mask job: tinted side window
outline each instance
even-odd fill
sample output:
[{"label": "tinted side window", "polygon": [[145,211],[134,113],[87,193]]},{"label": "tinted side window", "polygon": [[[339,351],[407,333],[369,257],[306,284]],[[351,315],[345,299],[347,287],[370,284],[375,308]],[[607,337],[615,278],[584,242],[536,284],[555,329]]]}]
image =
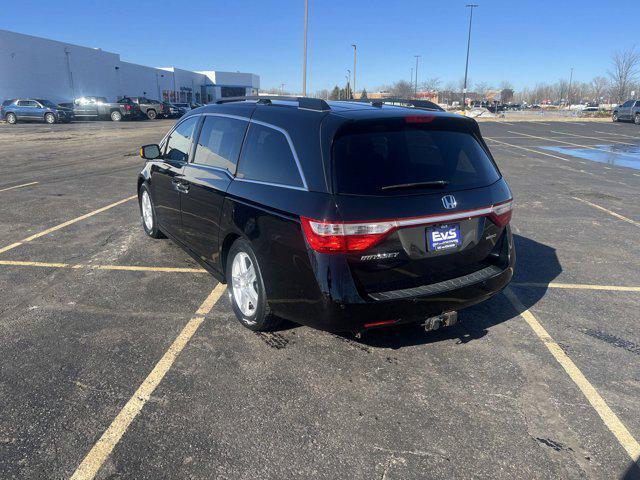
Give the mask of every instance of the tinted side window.
[{"label": "tinted side window", "polygon": [[629,101],[625,102],[622,106],[623,107],[631,107],[633,103],[633,101]]},{"label": "tinted side window", "polygon": [[194,158],[194,163],[212,166],[228,170],[231,174],[235,173],[238,158],[247,126],[249,122],[231,118],[211,116],[205,116],[205,118],[198,141]]},{"label": "tinted side window", "polygon": [[180,161],[187,161],[195,127],[200,117],[198,116],[193,116],[182,122],[171,134],[167,143],[167,149],[164,158],[169,160]]},{"label": "tinted side window", "polygon": [[254,180],[290,186],[303,187],[303,183],[291,149],[287,140],[283,133],[272,128],[252,123],[249,129],[238,167],[238,177],[250,180]]}]

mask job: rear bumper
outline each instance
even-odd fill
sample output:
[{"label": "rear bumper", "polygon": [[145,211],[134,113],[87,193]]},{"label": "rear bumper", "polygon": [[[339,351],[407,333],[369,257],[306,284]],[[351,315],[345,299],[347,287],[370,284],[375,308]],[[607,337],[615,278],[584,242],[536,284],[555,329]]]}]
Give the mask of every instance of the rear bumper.
[{"label": "rear bumper", "polygon": [[[345,303],[337,302],[327,299],[319,305],[315,314],[296,319],[301,323],[320,329],[332,331],[359,331],[367,329],[370,324],[392,320],[395,321],[391,325],[422,322],[428,318],[449,311],[463,309],[487,300],[505,288],[511,279],[514,271],[512,265],[503,270],[498,269],[490,276],[484,277],[481,281],[467,283],[462,286],[445,289],[441,288],[435,293],[411,296],[394,299],[371,299],[364,303]],[[458,279],[451,281],[455,283]]]}]

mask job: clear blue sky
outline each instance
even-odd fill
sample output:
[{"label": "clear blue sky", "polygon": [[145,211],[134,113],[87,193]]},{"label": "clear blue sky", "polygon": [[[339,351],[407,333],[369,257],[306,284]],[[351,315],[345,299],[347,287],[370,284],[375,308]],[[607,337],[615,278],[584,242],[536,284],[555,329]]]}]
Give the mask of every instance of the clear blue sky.
[{"label": "clear blue sky", "polygon": [[[262,88],[276,87],[285,82],[287,89],[300,89],[304,0],[211,0],[165,1],[161,0],[49,1],[22,0],[3,2],[0,28],[115,52],[124,60],[154,66],[173,66],[194,70],[210,69],[253,72],[260,75]],[[463,76],[468,16],[465,1],[443,0],[310,0],[308,86],[310,92],[344,82],[347,68],[352,68],[352,42],[358,45],[358,89],[364,86],[370,91],[378,86],[409,78],[415,54],[420,54],[419,81],[434,77],[457,82]],[[485,82],[495,85],[507,79],[518,88],[541,81],[553,82],[568,75],[572,65],[575,79],[588,82],[594,75],[605,75],[613,50],[631,47],[637,39],[640,14],[640,0],[518,0],[475,0],[481,6],[475,10],[469,75],[473,83]]]}]

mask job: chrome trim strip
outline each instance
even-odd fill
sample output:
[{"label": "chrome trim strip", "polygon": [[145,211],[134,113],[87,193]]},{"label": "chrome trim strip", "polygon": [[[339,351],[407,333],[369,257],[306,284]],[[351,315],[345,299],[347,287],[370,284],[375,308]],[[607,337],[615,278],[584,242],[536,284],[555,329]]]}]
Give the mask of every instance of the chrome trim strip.
[{"label": "chrome trim strip", "polygon": [[262,181],[235,177],[235,181],[251,183],[258,184],[266,185],[270,186],[290,189],[302,191],[308,191],[306,188],[282,184],[273,183],[269,182]]},{"label": "chrome trim strip", "polygon": [[212,112],[206,112],[199,114],[202,116],[215,116],[222,117],[231,118],[248,122],[250,122],[251,119],[248,117],[241,116],[229,114]]},{"label": "chrome trim strip", "polygon": [[484,208],[448,214],[427,216],[405,219],[400,219],[396,220],[398,226],[407,226],[431,223],[437,223],[449,221],[480,216],[487,215],[493,211],[493,206]]}]

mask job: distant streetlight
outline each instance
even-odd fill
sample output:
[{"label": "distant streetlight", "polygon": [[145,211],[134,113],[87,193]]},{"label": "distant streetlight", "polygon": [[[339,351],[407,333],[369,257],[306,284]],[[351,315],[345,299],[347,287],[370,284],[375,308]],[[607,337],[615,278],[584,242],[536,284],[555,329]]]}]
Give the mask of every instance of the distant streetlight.
[{"label": "distant streetlight", "polygon": [[353,74],[353,88],[354,94],[356,91],[356,73],[357,53],[357,48],[356,44],[352,44],[351,46],[353,47],[354,51],[354,55]]},{"label": "distant streetlight", "polygon": [[568,87],[568,89],[567,96],[569,108],[571,105],[571,89],[573,72],[574,68],[572,66],[570,72],[570,77]]},{"label": "distant streetlight", "polygon": [[415,83],[414,98],[417,98],[418,78],[418,62],[421,55],[414,55],[415,59],[416,57],[415,76]]},{"label": "distant streetlight", "polygon": [[345,96],[345,100],[348,100],[349,98],[348,94],[349,86],[350,77],[346,75],[345,76],[346,81]]},{"label": "distant streetlight", "polygon": [[284,83],[282,83],[281,86],[281,95],[284,95],[284,88],[286,84]]},{"label": "distant streetlight", "polygon": [[307,42],[308,20],[308,0],[305,0],[304,26],[304,36],[303,59],[303,93],[302,91],[303,96],[306,96],[306,82],[307,60]]},{"label": "distant streetlight", "polygon": [[473,9],[479,6],[478,4],[467,4],[466,7],[470,8],[470,13],[468,35],[468,41],[466,59],[465,68],[465,72],[463,90],[463,109],[466,109],[466,95],[467,87],[468,69],[470,46],[471,32]]}]

